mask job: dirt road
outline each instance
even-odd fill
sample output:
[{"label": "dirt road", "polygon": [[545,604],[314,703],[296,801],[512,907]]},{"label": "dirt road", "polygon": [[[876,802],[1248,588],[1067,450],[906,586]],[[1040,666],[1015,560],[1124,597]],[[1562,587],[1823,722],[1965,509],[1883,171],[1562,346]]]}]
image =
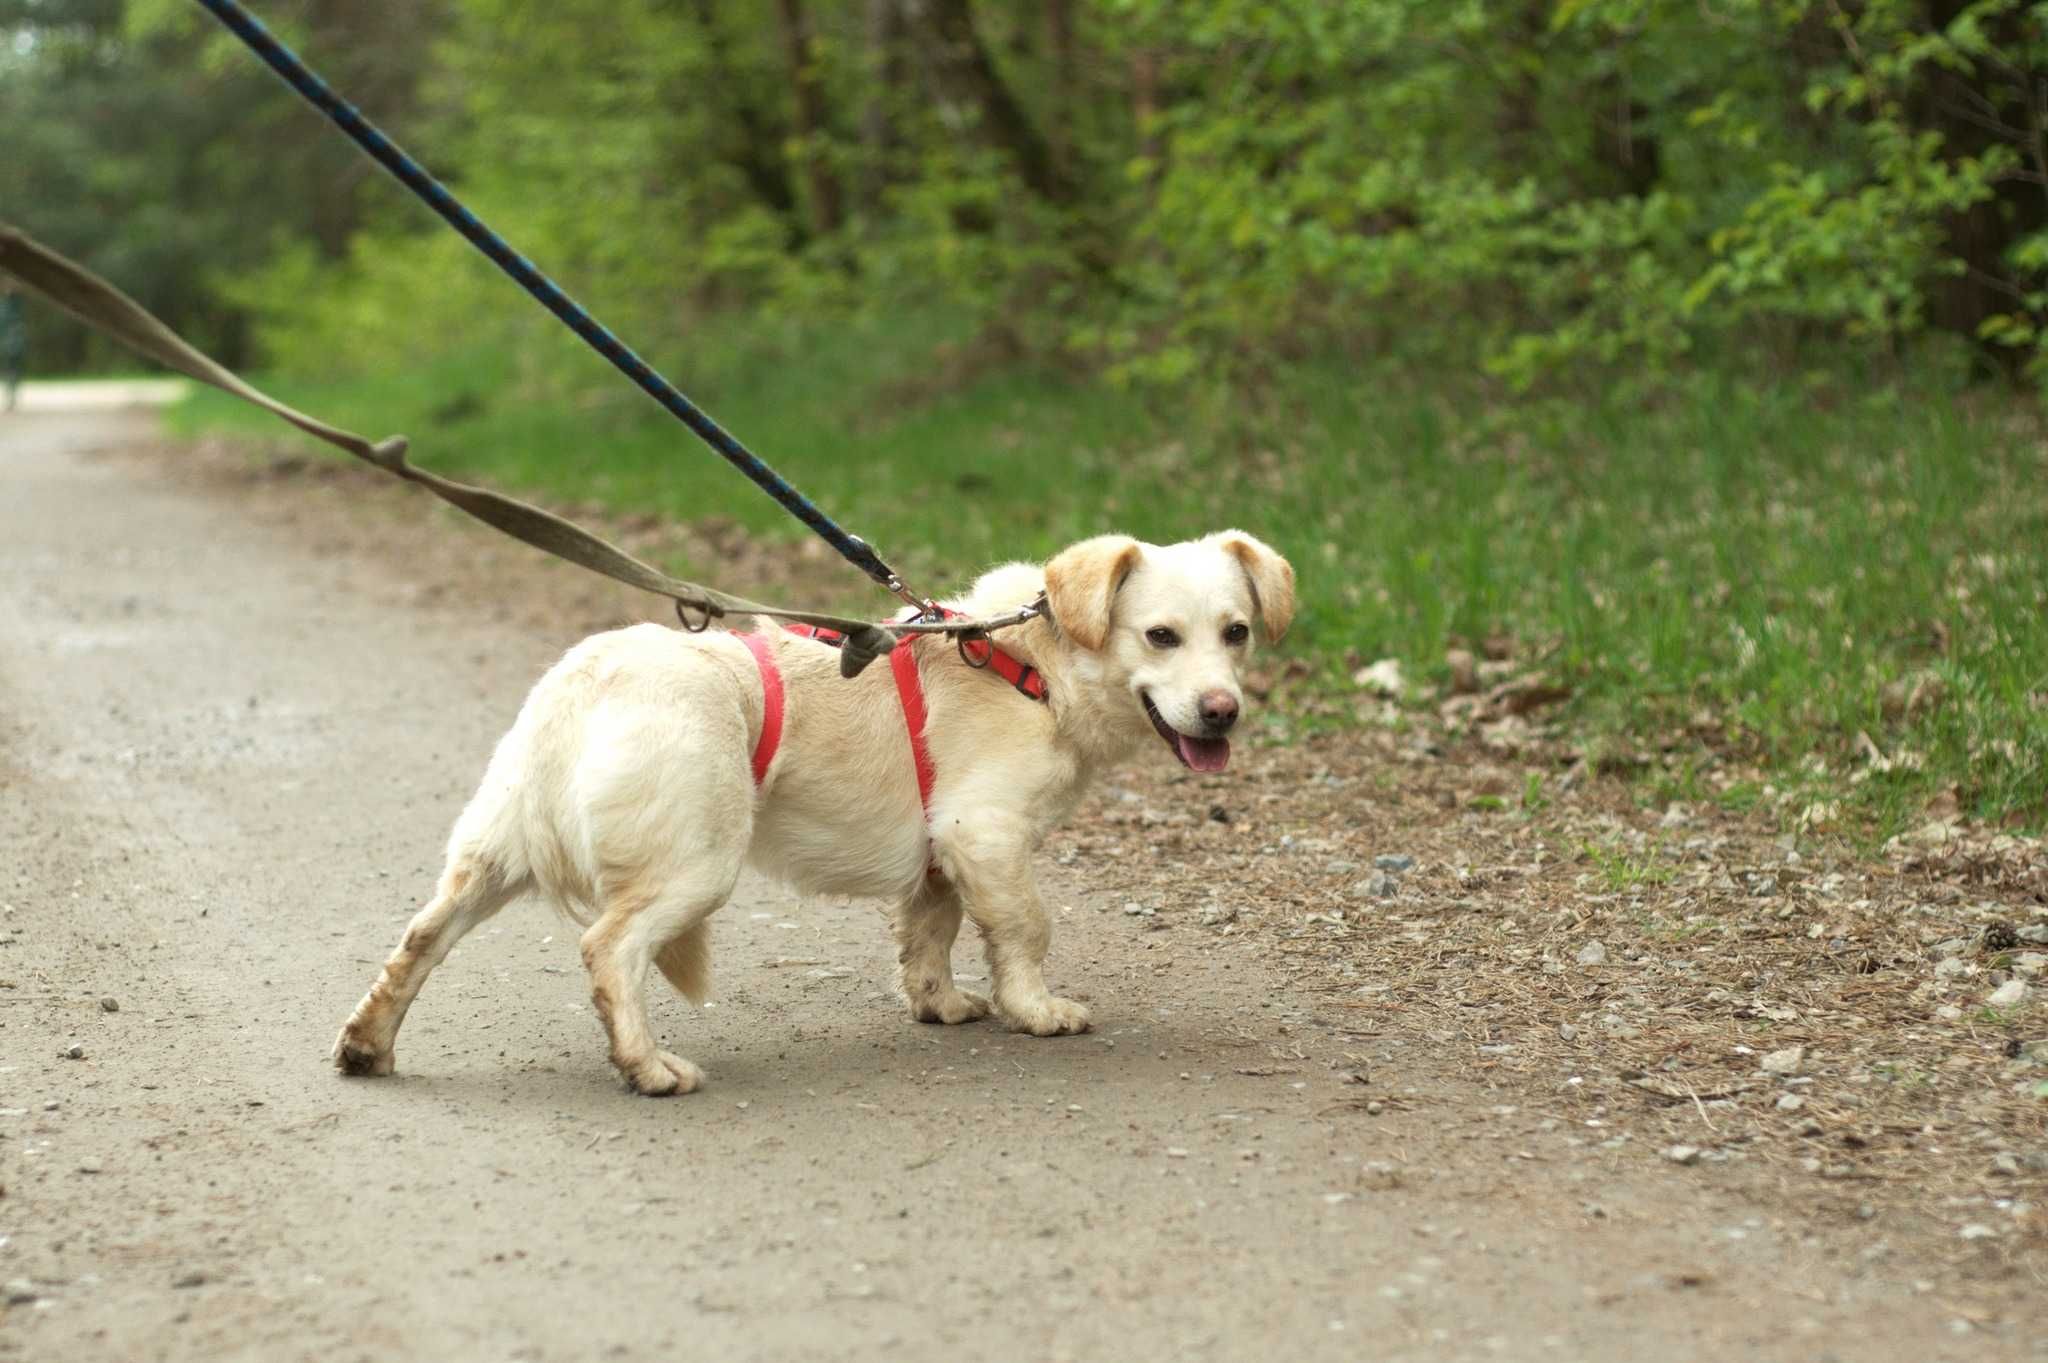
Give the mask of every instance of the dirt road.
[{"label": "dirt road", "polygon": [[[1289,1358],[2012,1358],[2033,1345],[2008,1327],[1970,1328],[1902,1255],[1868,1268],[1813,1228],[1756,1214],[1711,1186],[1649,1175],[1552,1122],[1503,1143],[1463,1140],[1442,1118],[1504,1101],[1436,1064],[1422,1038],[1381,1037],[1400,1088],[1434,1103],[1354,1104],[1344,1038],[1253,948],[1137,932],[1078,865],[1046,867],[1058,914],[1053,986],[1093,1002],[1096,1033],[1049,1041],[911,1023],[891,993],[892,955],[880,913],[750,883],[716,921],[717,1003],[701,1012],[663,997],[657,1025],[711,1076],[702,1094],[665,1102],[628,1096],[607,1064],[569,928],[539,905],[516,905],[463,943],[414,1008],[391,1080],[343,1080],[325,1060],[333,1034],[430,883],[441,839],[527,686],[582,622],[542,629],[416,599],[419,560],[377,562],[326,543],[319,527],[258,523],[110,450],[152,432],[136,414],[50,413],[0,419],[0,1279],[8,1280],[0,1357],[26,1359],[288,1359]],[[513,558],[535,580],[559,570]]]}]

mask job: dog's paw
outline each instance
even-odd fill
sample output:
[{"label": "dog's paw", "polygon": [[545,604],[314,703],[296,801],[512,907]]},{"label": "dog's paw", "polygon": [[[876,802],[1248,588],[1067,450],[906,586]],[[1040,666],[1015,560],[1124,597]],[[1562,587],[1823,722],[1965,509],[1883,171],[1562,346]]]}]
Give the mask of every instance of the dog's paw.
[{"label": "dog's paw", "polygon": [[911,1006],[912,1017],[919,1022],[955,1025],[980,1019],[989,1015],[992,1006],[985,997],[952,988],[943,993],[914,1001]]},{"label": "dog's paw", "polygon": [[1014,1030],[1037,1036],[1051,1036],[1087,1032],[1091,1027],[1090,1013],[1087,1007],[1077,1002],[1048,995],[1021,1004],[1003,1008],[1005,1019]]},{"label": "dog's paw", "polygon": [[634,1066],[621,1068],[627,1083],[634,1092],[644,1096],[674,1096],[696,1091],[704,1081],[703,1071],[691,1062],[666,1052],[656,1052],[646,1060]]},{"label": "dog's paw", "polygon": [[343,1028],[332,1050],[331,1057],[337,1069],[344,1075],[369,1077],[386,1076],[392,1073],[395,1067],[395,1052],[390,1048],[379,1048],[359,1038],[351,1028]]}]

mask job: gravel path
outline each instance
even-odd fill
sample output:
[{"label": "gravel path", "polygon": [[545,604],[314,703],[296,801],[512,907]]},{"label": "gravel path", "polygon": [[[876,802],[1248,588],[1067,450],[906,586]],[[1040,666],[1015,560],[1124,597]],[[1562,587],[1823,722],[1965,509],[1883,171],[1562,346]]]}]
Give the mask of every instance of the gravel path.
[{"label": "gravel path", "polygon": [[[574,633],[521,618],[486,621],[466,587],[423,596],[406,578],[437,551],[380,558],[329,525],[283,526],[112,452],[154,438],[143,415],[79,411],[0,417],[0,1274],[0,1359],[526,1359],[1049,1358],[2010,1358],[2023,1339],[1970,1329],[1896,1257],[1868,1269],[1811,1226],[1760,1214],[1680,1170],[1646,1175],[1561,1132],[1530,1128],[1504,1144],[1454,1134],[1443,1114],[1483,1116],[1500,1101],[1412,1044],[1399,1049],[1401,1098],[1368,1109],[1345,1078],[1346,1046],[1364,1045],[1289,992],[1274,959],[1230,938],[1191,942],[1142,931],[1074,867],[1048,866],[1056,988],[1093,1001],[1097,1033],[1054,1041],[911,1024],[890,992],[892,955],[880,913],[748,883],[716,922],[717,1004],[701,1013],[663,997],[657,1026],[711,1075],[700,1095],[654,1102],[621,1091],[590,1010],[571,930],[542,907],[517,904],[464,942],[412,1011],[392,1080],[344,1081],[325,1063],[329,1041],[428,885],[445,831],[528,684]],[[558,571],[516,556],[495,590],[543,593]]]}]

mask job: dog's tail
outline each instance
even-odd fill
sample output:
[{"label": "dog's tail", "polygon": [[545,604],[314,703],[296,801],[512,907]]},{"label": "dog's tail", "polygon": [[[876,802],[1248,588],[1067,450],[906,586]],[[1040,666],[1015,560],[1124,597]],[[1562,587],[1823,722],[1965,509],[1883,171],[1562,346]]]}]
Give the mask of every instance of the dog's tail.
[{"label": "dog's tail", "polygon": [[708,919],[692,926],[662,946],[655,955],[655,964],[678,992],[695,1004],[702,1004],[710,993],[710,924]]}]

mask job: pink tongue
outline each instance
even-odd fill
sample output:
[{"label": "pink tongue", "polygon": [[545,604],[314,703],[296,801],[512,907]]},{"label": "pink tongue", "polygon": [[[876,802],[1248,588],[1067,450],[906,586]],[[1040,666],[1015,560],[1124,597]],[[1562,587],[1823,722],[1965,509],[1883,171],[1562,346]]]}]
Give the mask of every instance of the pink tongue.
[{"label": "pink tongue", "polygon": [[1207,772],[1222,772],[1227,766],[1230,753],[1230,745],[1227,739],[1206,739],[1192,738],[1184,734],[1176,734],[1179,752],[1183,758],[1192,769]]}]

